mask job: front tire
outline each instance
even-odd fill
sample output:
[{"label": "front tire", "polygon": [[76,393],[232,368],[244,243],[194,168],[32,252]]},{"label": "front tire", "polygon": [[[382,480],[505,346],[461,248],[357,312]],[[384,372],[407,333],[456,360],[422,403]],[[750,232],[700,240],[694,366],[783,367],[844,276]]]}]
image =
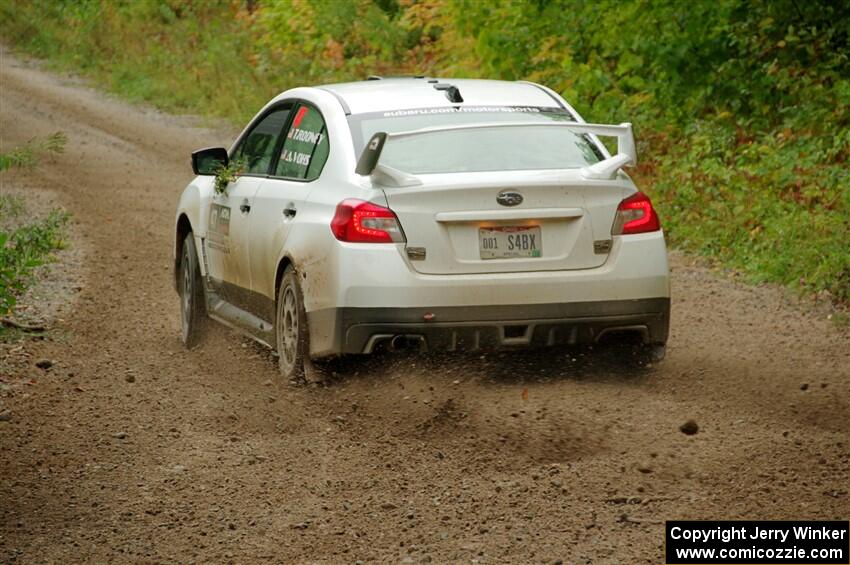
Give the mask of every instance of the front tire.
[{"label": "front tire", "polygon": [[295,269],[290,264],[285,271],[278,292],[277,301],[275,330],[280,372],[284,379],[299,380],[305,376],[305,362],[309,362],[306,358],[308,350],[308,336],[305,309],[298,279]]},{"label": "front tire", "polygon": [[184,240],[180,268],[181,333],[181,339],[186,348],[191,349],[200,343],[204,337],[207,318],[205,299],[198,258],[196,251],[193,234],[189,232]]}]

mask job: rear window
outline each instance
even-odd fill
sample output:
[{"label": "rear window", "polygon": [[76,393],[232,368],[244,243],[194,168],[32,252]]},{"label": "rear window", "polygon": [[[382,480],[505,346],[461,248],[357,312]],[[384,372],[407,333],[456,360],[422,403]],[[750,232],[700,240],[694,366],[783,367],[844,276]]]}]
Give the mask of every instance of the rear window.
[{"label": "rear window", "polygon": [[374,133],[381,131],[392,133],[412,131],[428,128],[478,124],[521,123],[527,126],[433,132],[390,140],[383,149],[380,162],[394,168],[415,174],[578,168],[598,162],[604,158],[595,144],[585,135],[562,128],[545,127],[549,122],[573,122],[572,116],[562,109],[533,107],[461,107],[457,108],[428,108],[353,115],[349,117],[355,149],[358,155]]}]

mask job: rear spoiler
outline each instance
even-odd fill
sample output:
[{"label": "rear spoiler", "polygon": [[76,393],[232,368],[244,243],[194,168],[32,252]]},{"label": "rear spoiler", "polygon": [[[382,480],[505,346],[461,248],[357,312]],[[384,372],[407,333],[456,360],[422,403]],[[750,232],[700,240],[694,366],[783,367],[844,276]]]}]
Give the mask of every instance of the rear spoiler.
[{"label": "rear spoiler", "polygon": [[402,185],[419,184],[417,177],[378,163],[383,148],[388,140],[408,137],[437,132],[480,129],[523,127],[562,127],[580,133],[606,137],[617,137],[617,154],[590,166],[582,167],[581,174],[584,178],[606,180],[615,178],[618,171],[623,167],[629,165],[636,165],[637,158],[631,122],[617,125],[593,124],[570,122],[540,123],[518,122],[490,123],[429,128],[397,133],[378,132],[373,135],[361,154],[355,172],[363,177],[378,172],[388,175]]}]

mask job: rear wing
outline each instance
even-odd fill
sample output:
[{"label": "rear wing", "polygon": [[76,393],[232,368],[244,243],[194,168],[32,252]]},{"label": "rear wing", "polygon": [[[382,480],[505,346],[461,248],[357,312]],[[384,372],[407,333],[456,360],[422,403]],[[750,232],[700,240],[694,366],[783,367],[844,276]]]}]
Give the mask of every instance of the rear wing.
[{"label": "rear wing", "polygon": [[515,122],[497,123],[490,123],[428,128],[411,131],[394,133],[380,132],[374,134],[362,152],[354,172],[366,177],[376,172],[382,172],[406,184],[417,184],[415,176],[378,164],[384,146],[388,140],[403,138],[438,132],[479,129],[526,127],[556,127],[567,128],[575,132],[600,136],[617,138],[617,153],[613,156],[592,165],[582,167],[581,174],[586,179],[613,179],[621,168],[628,165],[636,165],[637,158],[631,122],[617,125],[593,124],[570,122],[543,123]]}]

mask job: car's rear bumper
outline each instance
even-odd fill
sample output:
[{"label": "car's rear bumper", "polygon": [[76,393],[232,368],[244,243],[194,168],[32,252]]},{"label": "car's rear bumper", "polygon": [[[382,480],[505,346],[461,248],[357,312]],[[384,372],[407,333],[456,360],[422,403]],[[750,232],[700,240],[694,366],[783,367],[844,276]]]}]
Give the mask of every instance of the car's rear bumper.
[{"label": "car's rear bumper", "polygon": [[670,304],[668,296],[644,299],[524,305],[381,308],[360,308],[348,307],[320,310],[308,313],[308,320],[311,330],[321,328],[333,334],[324,336],[325,349],[312,352],[316,356],[352,353],[370,353],[381,343],[400,337],[406,342],[414,342],[423,349],[448,351],[530,346],[564,345],[595,342],[611,331],[628,331],[640,334],[645,343],[658,344],[666,343],[668,335]]},{"label": "car's rear bumper", "polygon": [[[550,343],[591,342],[613,328],[634,326],[649,343],[664,343],[667,338],[670,288],[669,273],[663,232],[657,232],[613,237],[613,246],[604,265],[590,269],[483,274],[428,275],[415,272],[406,258],[403,245],[368,244],[341,244],[335,260],[327,259],[326,264],[336,266],[330,271],[306,267],[303,285],[310,335],[310,352],[313,357],[369,351],[377,344],[373,336],[409,334],[422,336],[428,348],[443,349],[508,345],[533,345]],[[523,339],[513,339],[517,327],[527,325]]]}]

